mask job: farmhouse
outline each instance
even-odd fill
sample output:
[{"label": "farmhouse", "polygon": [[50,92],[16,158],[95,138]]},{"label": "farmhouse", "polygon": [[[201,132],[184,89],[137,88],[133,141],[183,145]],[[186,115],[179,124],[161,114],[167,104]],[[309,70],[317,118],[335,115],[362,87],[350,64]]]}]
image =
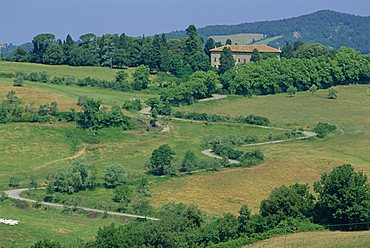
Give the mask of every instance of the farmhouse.
[{"label": "farmhouse", "polygon": [[220,64],[220,60],[221,54],[224,48],[227,47],[231,49],[234,58],[237,64],[238,63],[246,63],[250,62],[250,59],[254,50],[256,49],[259,53],[272,53],[277,55],[278,57],[281,52],[280,50],[266,45],[226,45],[224,46],[218,47],[210,50],[211,54],[211,65],[214,67],[218,68]]}]

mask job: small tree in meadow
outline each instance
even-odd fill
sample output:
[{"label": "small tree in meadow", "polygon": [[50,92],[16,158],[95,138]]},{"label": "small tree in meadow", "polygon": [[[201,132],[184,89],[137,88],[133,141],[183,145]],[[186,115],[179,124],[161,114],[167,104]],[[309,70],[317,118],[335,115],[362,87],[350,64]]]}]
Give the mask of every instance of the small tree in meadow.
[{"label": "small tree in meadow", "polygon": [[20,181],[19,178],[14,177],[10,177],[9,180],[9,187],[15,188],[19,186],[20,185]]},{"label": "small tree in meadow", "polygon": [[328,93],[328,98],[331,99],[337,99],[337,91],[334,87],[330,87],[332,88],[329,88]]},{"label": "small tree in meadow", "polygon": [[317,92],[318,88],[314,83],[309,89],[309,92],[313,94],[316,92]]},{"label": "small tree in meadow", "polygon": [[19,77],[15,79],[14,78],[13,85],[13,86],[18,87],[23,87],[23,79]]},{"label": "small tree in meadow", "polygon": [[120,165],[116,164],[109,167],[107,169],[104,179],[104,183],[105,187],[110,188],[114,188],[123,184],[124,184],[125,180],[125,172],[124,168]]},{"label": "small tree in meadow", "polygon": [[291,98],[294,97],[297,91],[297,88],[293,86],[290,86],[287,90],[287,92],[290,98],[291,96]]}]

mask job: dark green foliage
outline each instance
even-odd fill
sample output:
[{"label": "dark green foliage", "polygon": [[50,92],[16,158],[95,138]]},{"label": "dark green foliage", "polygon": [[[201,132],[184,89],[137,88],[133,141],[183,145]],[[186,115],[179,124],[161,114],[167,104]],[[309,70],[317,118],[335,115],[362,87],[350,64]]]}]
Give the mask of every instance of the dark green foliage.
[{"label": "dark green foliage", "polygon": [[328,89],[328,98],[331,99],[336,99],[337,97],[337,90],[334,88],[332,87]]},{"label": "dark green foliage", "polygon": [[177,172],[172,163],[173,157],[175,154],[172,150],[169,145],[165,144],[159,147],[153,151],[149,162],[147,162],[146,167],[148,169],[148,173],[158,176],[165,175],[172,175]]},{"label": "dark green foliage", "polygon": [[227,47],[225,47],[222,52],[220,58],[220,65],[218,69],[218,71],[221,75],[222,74],[231,69],[235,66],[235,61],[233,56],[232,53],[231,49]]},{"label": "dark green foliage", "polygon": [[20,185],[20,181],[19,178],[15,177],[10,177],[9,180],[8,186],[14,188],[18,187]]},{"label": "dark green foliage", "polygon": [[105,187],[110,188],[114,188],[121,185],[125,183],[126,179],[125,172],[124,168],[120,165],[116,164],[118,165],[113,165],[108,167],[105,174],[104,179],[104,183]]},{"label": "dark green foliage", "polygon": [[95,100],[91,98],[84,99],[80,98],[79,99],[77,104],[82,107],[83,113],[79,115],[77,123],[81,128],[88,129],[97,130],[102,128],[113,127],[122,127],[126,129],[132,128],[128,117],[123,114],[119,106],[113,106],[111,110],[101,110],[100,108],[101,104],[101,100]]},{"label": "dark green foliage", "polygon": [[208,38],[206,42],[204,47],[204,51],[207,56],[210,56],[210,50],[216,47],[215,41],[211,38]]},{"label": "dark green foliage", "polygon": [[164,102],[157,98],[149,98],[146,102],[151,109],[152,114],[155,113],[161,115],[170,115],[172,110],[170,104],[166,102]]},{"label": "dark green foliage", "polygon": [[32,248],[62,248],[62,246],[59,242],[55,241],[47,240],[43,240],[39,241],[35,243],[30,247]]},{"label": "dark green foliage", "polygon": [[249,124],[253,125],[268,126],[270,123],[269,119],[267,117],[252,115],[250,115],[245,117],[241,116],[238,117],[238,122],[240,122]]},{"label": "dark green foliage", "polygon": [[319,122],[314,128],[313,130],[316,134],[317,132],[317,137],[322,138],[324,138],[327,134],[336,130],[338,128],[335,125],[326,123],[323,123]]},{"label": "dark green foliage", "polygon": [[127,185],[123,185],[116,187],[114,190],[114,194],[112,200],[115,202],[120,203],[119,211],[126,211],[128,207],[128,206],[132,199],[133,193],[132,189]]},{"label": "dark green foliage", "polygon": [[140,99],[136,99],[132,100],[125,100],[122,106],[123,109],[128,110],[133,110],[138,111],[142,109],[143,107]]},{"label": "dark green foliage", "polygon": [[149,78],[149,68],[143,65],[142,65],[138,67],[133,74],[133,80],[132,85],[133,89],[138,90],[142,90],[147,88],[150,81]]},{"label": "dark green foliage", "polygon": [[177,106],[181,104],[192,104],[196,100],[205,98],[209,97],[214,93],[216,89],[216,85],[218,81],[218,77],[216,73],[212,71],[205,72],[199,71],[191,75],[189,81],[185,83],[167,88],[161,92],[160,99],[162,102],[169,103],[173,105]]},{"label": "dark green foliage", "polygon": [[176,118],[188,119],[201,121],[216,122],[227,120],[227,118],[215,114],[201,113],[193,112],[189,113],[185,113],[178,111],[172,114]]},{"label": "dark green foliage", "polygon": [[[224,90],[226,90],[230,93],[244,95],[259,95],[274,94],[282,92],[287,92],[288,88],[293,89],[293,87],[300,91],[304,91],[309,89],[314,84],[319,88],[329,88],[336,85],[355,83],[365,83],[369,81],[370,63],[365,56],[358,53],[353,50],[344,47],[334,52],[316,57],[314,56],[309,58],[273,59],[262,60],[256,63],[239,64],[238,71],[229,71],[227,76],[221,77],[221,81]],[[299,48],[306,47],[304,45]],[[335,98],[335,93],[332,97]]]},{"label": "dark green foliage", "polygon": [[198,168],[198,162],[194,152],[189,150],[187,151],[186,151],[185,155],[180,167],[179,171],[181,172],[185,172],[189,173],[197,168]]},{"label": "dark green foliage", "polygon": [[14,78],[13,85],[14,86],[19,87],[23,87],[23,79],[21,78],[16,78],[15,80]]},{"label": "dark green foliage", "polygon": [[232,43],[231,39],[227,39],[225,45],[232,45]]},{"label": "dark green foliage", "polygon": [[296,218],[308,218],[312,217],[314,208],[314,197],[309,191],[308,185],[299,184],[295,184],[288,187],[282,186],[272,191],[268,199],[262,201],[260,207],[260,212],[261,216],[268,218],[270,222],[276,225],[289,217]]},{"label": "dark green foliage", "polygon": [[[314,189],[318,196],[318,200],[316,204],[315,219],[316,222],[324,224],[335,224],[330,228],[334,229],[349,230],[367,230],[370,226],[369,224],[358,224],[346,225],[353,223],[361,223],[370,221],[370,184],[368,183],[366,175],[362,172],[355,172],[353,166],[349,164],[346,164],[335,168],[329,173],[323,173],[320,180],[314,183]],[[342,226],[334,226],[337,224],[346,224]]]},{"label": "dark green foliage", "polygon": [[83,158],[75,160],[70,168],[59,171],[50,176],[50,181],[47,187],[47,192],[50,194],[57,192],[72,194],[81,190],[85,190],[88,186],[89,182],[88,179],[91,165]]}]

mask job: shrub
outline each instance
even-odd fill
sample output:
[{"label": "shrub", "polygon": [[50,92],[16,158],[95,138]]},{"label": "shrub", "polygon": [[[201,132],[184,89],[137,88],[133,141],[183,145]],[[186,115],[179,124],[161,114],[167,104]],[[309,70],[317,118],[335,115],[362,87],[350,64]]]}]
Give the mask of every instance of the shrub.
[{"label": "shrub", "polygon": [[21,78],[16,78],[15,80],[14,78],[13,85],[14,86],[19,87],[23,87],[23,79]]},{"label": "shrub", "polygon": [[135,99],[133,100],[128,100],[124,101],[123,105],[122,106],[123,109],[127,110],[131,110],[140,111],[142,108],[143,107],[141,102],[140,99]]},{"label": "shrub", "polygon": [[19,178],[14,177],[10,177],[9,180],[9,184],[8,182],[9,187],[15,188],[19,186],[20,185],[20,181]]},{"label": "shrub", "polygon": [[125,183],[126,179],[125,172],[124,168],[120,165],[116,164],[108,167],[104,178],[104,183],[105,187],[110,188],[114,188],[121,185]]},{"label": "shrub", "polygon": [[270,123],[269,119],[267,117],[252,115],[250,115],[246,117],[241,116],[237,118],[238,122],[250,124],[255,125],[268,126]]},{"label": "shrub", "polygon": [[322,138],[324,138],[327,134],[336,130],[338,128],[334,125],[326,123],[321,123],[320,121],[314,128],[313,130],[316,134],[317,132],[317,137]]}]

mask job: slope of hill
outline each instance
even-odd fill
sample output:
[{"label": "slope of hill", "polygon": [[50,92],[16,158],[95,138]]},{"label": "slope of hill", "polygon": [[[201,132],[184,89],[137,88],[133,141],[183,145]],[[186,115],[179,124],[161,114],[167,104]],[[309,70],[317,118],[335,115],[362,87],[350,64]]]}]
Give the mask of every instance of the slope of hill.
[{"label": "slope of hill", "polygon": [[[318,42],[330,47],[337,48],[341,46],[347,46],[355,49],[363,53],[370,53],[370,48],[368,45],[370,42],[370,34],[367,29],[370,25],[370,16],[365,17],[352,15],[328,10],[323,10],[314,13],[297,17],[287,19],[271,21],[265,21],[250,23],[244,23],[236,25],[212,25],[201,28],[198,31],[201,36],[208,37],[218,35],[227,35],[245,33],[259,33],[268,35],[270,37],[283,35],[281,39],[272,42],[269,44],[277,47],[284,45],[286,41],[300,40],[306,42]],[[177,31],[167,34],[168,38],[184,37],[184,31]]]}]

